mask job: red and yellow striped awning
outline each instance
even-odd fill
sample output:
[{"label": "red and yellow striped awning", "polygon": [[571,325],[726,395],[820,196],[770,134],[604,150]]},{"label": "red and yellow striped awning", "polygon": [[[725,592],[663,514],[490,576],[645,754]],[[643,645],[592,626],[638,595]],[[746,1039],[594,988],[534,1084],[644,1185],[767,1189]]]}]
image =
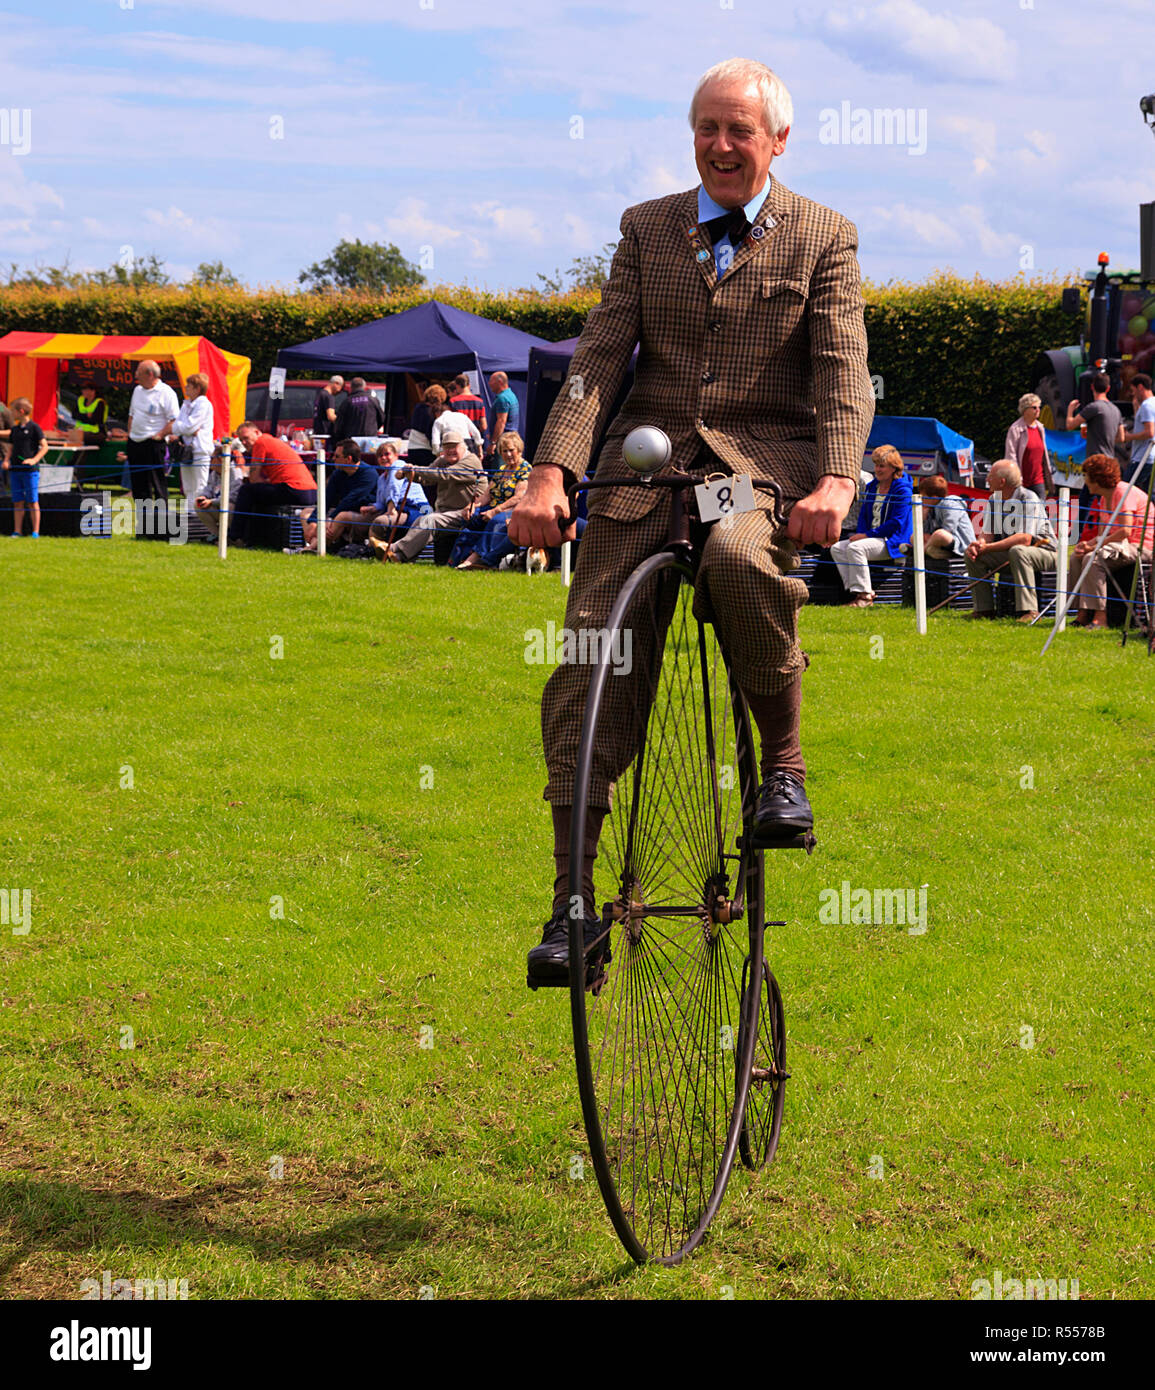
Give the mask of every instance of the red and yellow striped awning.
[{"label": "red and yellow striped awning", "polygon": [[244,419],[246,391],[251,360],[218,348],[206,338],[191,336],[120,336],[14,331],[0,338],[0,382],[5,400],[26,396],[33,402],[33,416],[43,428],[56,428],[57,362],[61,359],[90,357],[114,359],[172,361],[181,380],[201,371],[209,378],[208,396],[214,409],[216,435],[234,430]]}]

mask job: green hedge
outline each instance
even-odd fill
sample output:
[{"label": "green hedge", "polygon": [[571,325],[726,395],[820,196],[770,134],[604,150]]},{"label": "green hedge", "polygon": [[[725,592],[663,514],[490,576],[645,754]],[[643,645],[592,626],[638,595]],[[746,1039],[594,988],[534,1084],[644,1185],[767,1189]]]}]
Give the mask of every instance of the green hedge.
[{"label": "green hedge", "polygon": [[[1076,337],[1075,324],[1058,306],[1064,281],[1019,278],[1002,283],[942,275],[922,284],[866,285],[871,373],[882,378],[879,414],[933,416],[975,439],[980,453],[998,458],[1019,397],[1028,387],[1028,373],[1040,349],[1060,346]],[[265,380],[280,348],[340,331],[409,308],[433,298],[553,341],[577,335],[598,294],[584,290],[554,297],[534,293],[494,294],[468,288],[419,286],[385,295],[290,293],[278,290],[93,288],[61,290],[0,286],[0,334],[15,330],[118,334],[198,334],[253,360],[253,380]]]},{"label": "green hedge", "polygon": [[870,372],[882,376],[878,413],[899,416],[931,416],[975,440],[978,452],[992,459],[1001,457],[1007,429],[1017,417],[1017,399],[1030,388],[1030,371],[1040,351],[1077,341],[1080,323],[1060,309],[1061,290],[1068,284],[1085,285],[1077,275],[1068,280],[1019,277],[1006,283],[941,274],[922,284],[866,285]]}]

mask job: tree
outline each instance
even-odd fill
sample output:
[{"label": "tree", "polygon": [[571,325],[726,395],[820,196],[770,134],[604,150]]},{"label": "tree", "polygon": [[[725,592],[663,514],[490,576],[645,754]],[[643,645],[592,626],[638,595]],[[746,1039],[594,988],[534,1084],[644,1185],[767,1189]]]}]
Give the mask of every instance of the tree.
[{"label": "tree", "polygon": [[326,259],[310,266],[299,275],[299,282],[316,290],[388,290],[424,283],[425,278],[414,265],[405,259],[398,248],[392,244],[352,242],[342,239]]},{"label": "tree", "polygon": [[87,276],[87,282],[94,285],[105,286],[127,285],[136,288],[147,286],[162,287],[170,284],[171,280],[164,263],[155,253],[150,253],[145,257],[137,258],[130,252],[119,261],[113,264],[108,270],[92,272]]},{"label": "tree", "polygon": [[106,270],[78,271],[71,269],[68,257],[61,266],[38,266],[23,271],[14,263],[10,264],[6,280],[9,285],[26,285],[41,288],[82,288],[86,286],[110,287],[119,285],[142,286],[164,286],[172,283],[163,262],[154,252],[139,260],[129,254]]},{"label": "tree", "polygon": [[240,286],[241,281],[219,260],[214,262],[199,264],[189,282],[189,286],[206,286],[231,288]]},{"label": "tree", "polygon": [[58,267],[47,267],[42,265],[22,270],[16,262],[10,262],[6,280],[8,286],[28,286],[38,288],[73,288],[83,284],[86,278],[83,273],[71,270],[66,257],[65,263]]},{"label": "tree", "polygon": [[[607,280],[612,257],[617,245],[614,241],[603,245],[601,253],[574,258],[568,271],[557,270],[552,278],[539,273],[537,277],[542,283],[545,293],[560,294],[575,290],[600,290]],[[566,276],[570,281],[568,286],[563,282]]]}]

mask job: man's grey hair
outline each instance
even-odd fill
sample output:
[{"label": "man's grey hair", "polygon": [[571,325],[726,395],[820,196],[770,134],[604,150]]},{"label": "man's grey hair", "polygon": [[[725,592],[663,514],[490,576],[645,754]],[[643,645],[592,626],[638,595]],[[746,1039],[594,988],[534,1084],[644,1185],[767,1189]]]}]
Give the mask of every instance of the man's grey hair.
[{"label": "man's grey hair", "polygon": [[155,361],[146,359],[138,362],[138,370],[147,371],[156,376],[161,378],[162,374],[159,364]]},{"label": "man's grey hair", "polygon": [[1022,475],[1019,467],[1013,460],[1003,459],[995,462],[988,471],[988,485],[993,486],[1009,485],[1016,488],[1020,486],[1022,481]]},{"label": "man's grey hair", "polygon": [[756,86],[762,99],[764,123],[770,135],[779,136],[793,124],[793,102],[784,83],[770,68],[755,60],[734,58],[719,63],[710,68],[698,81],[689,107],[689,124],[694,128],[697,102],[703,89],[710,83],[742,81]]}]

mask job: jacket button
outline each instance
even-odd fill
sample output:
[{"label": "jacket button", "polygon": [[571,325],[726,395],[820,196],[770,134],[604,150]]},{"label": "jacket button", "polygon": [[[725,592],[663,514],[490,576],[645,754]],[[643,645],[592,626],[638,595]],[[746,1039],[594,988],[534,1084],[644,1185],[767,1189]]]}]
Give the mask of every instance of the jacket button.
[{"label": "jacket button", "polygon": [[710,332],[720,332],[722,328],[722,323],[719,321],[712,321],[709,325]]},{"label": "jacket button", "polygon": [[703,372],[701,379],[703,383],[712,383],[715,379],[713,375],[709,372]]}]

